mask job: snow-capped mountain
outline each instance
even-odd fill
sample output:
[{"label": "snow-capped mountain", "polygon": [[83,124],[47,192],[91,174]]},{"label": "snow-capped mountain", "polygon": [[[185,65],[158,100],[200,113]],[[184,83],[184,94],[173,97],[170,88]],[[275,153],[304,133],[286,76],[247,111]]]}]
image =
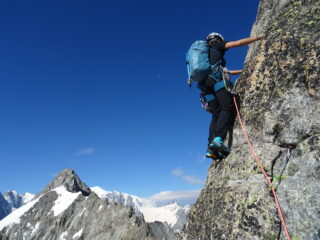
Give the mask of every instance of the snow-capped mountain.
[{"label": "snow-capped mountain", "polygon": [[[110,192],[98,187],[88,188],[80,179],[72,169],[66,169],[59,174],[44,190],[36,195],[28,194],[20,195],[15,191],[10,191],[0,196],[0,211],[5,217],[12,209],[17,209],[0,221],[0,239],[10,240],[13,239],[61,239],[122,239],[124,235],[129,239],[149,240],[162,239],[173,240],[177,239],[177,234],[182,228],[186,222],[190,206],[180,207],[176,201],[162,206],[158,206],[151,200],[124,193],[114,191]],[[48,231],[48,229],[54,229],[54,231]]]},{"label": "snow-capped mountain", "polygon": [[0,194],[0,220],[4,218],[6,216],[11,212],[11,208],[9,204],[5,199],[1,193]]},{"label": "snow-capped mountain", "polygon": [[188,219],[188,212],[189,214],[191,208],[190,205],[185,205],[187,206],[181,207],[177,202],[173,202],[173,203],[163,206],[156,207],[154,206],[143,206],[139,209],[143,214],[147,222],[153,222],[157,221],[164,222],[168,223],[170,227],[174,229],[176,231],[181,231],[183,227],[186,223]]},{"label": "snow-capped mountain", "polygon": [[4,193],[4,197],[6,201],[7,201],[11,208],[11,211],[13,211],[32,200],[34,198],[34,194],[28,193],[22,194],[22,195],[17,193],[17,192],[13,190],[14,191],[9,191]]},{"label": "snow-capped mountain", "polygon": [[158,206],[153,202],[149,200],[125,193],[114,191],[113,192],[107,191],[97,186],[95,187],[91,187],[91,190],[97,194],[101,198],[105,198],[110,201],[118,203],[127,206],[131,206],[135,211],[139,215],[143,215],[146,222],[155,222],[157,221],[162,222],[166,222],[172,228],[176,231],[180,231],[187,220],[188,213],[190,212],[190,204],[183,207],[179,206],[177,202],[173,202],[163,206]]},{"label": "snow-capped mountain", "polygon": [[43,239],[106,240],[128,239],[135,240],[155,240],[159,239],[170,240],[175,240],[178,238],[168,224],[159,222],[149,223],[145,221],[143,217],[136,215],[132,207],[127,207],[104,198],[100,197],[82,182],[75,172],[71,169],[66,169],[59,174],[43,191],[35,196],[34,199],[16,210],[0,221],[0,240],[11,240],[22,239],[26,240]]},{"label": "snow-capped mountain", "polygon": [[9,191],[7,192],[6,192],[2,195],[0,192],[0,220],[2,219],[18,208],[27,203],[33,199],[34,195],[29,193],[26,193],[22,195],[19,194],[15,191]]},{"label": "snow-capped mountain", "polygon": [[91,190],[95,192],[100,198],[105,198],[109,200],[110,201],[126,206],[131,206],[138,213],[140,213],[139,209],[143,206],[149,205],[152,203],[151,202],[136,196],[128,194],[115,191],[111,192],[112,191],[107,191],[97,186],[95,187],[91,187]]}]

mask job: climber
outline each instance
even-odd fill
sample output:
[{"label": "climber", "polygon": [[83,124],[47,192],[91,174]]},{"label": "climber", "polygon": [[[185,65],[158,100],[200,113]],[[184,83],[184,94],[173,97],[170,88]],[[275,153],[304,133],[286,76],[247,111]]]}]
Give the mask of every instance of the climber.
[{"label": "climber", "polygon": [[[203,91],[205,95],[209,101],[207,104],[208,104],[208,110],[209,108],[212,115],[211,121],[209,127],[208,147],[207,150],[206,157],[214,159],[221,159],[225,157],[226,156],[219,153],[220,152],[215,152],[211,150],[210,145],[215,137],[216,128],[217,124],[217,120],[220,113],[220,109],[218,101],[216,97],[215,98],[215,93],[213,87],[209,85],[210,86],[204,86]],[[230,138],[232,138],[232,132],[236,115],[235,116],[235,111],[232,111],[232,116],[230,117],[230,121],[227,125],[227,127],[229,135],[229,147],[231,147],[231,143],[232,141]],[[227,73],[231,75],[236,75],[240,74],[243,70],[228,70]],[[213,95],[213,99],[211,101],[211,99]],[[234,84],[234,82],[231,83]]]},{"label": "climber", "polygon": [[[236,41],[225,41],[222,35],[218,33],[211,33],[207,36],[206,40],[209,46],[209,54],[210,64],[214,66],[211,71],[208,78],[204,81],[198,84],[199,88],[204,94],[212,111],[213,115],[212,120],[210,124],[209,131],[208,146],[206,156],[215,159],[219,158],[220,159],[226,157],[231,151],[231,149],[223,143],[230,128],[233,128],[234,121],[236,116],[231,93],[227,91],[224,80],[223,82],[223,68],[226,64],[224,57],[225,52],[229,49],[232,48],[244,46],[256,41],[262,39],[263,35],[246,38]],[[240,74],[242,70],[236,70],[234,71],[229,71],[230,75]]]}]

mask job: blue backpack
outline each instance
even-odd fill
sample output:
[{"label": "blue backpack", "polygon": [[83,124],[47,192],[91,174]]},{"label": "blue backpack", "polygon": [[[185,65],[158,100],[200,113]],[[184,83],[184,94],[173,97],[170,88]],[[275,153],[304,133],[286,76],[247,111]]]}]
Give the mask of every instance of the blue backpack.
[{"label": "blue backpack", "polygon": [[194,81],[198,82],[198,83],[206,79],[211,71],[211,67],[209,57],[209,47],[206,41],[198,40],[193,43],[189,49],[186,55],[187,64],[188,76],[188,83],[191,84],[193,80]]}]

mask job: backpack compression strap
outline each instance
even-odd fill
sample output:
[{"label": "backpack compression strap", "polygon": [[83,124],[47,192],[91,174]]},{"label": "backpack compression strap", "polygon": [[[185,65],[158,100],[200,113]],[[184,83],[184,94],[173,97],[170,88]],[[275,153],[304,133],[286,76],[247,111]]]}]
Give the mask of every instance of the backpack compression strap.
[{"label": "backpack compression strap", "polygon": [[188,76],[187,83],[191,88],[192,81],[190,73],[190,69],[189,62],[188,53],[186,53],[186,60],[187,70]]}]

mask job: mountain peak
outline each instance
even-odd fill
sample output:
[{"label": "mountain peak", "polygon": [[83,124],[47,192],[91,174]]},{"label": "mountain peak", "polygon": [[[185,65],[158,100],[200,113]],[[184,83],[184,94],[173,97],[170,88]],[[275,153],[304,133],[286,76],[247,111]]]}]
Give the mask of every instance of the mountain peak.
[{"label": "mountain peak", "polygon": [[65,169],[60,172],[50,184],[45,188],[43,192],[47,192],[60,186],[64,186],[69,192],[71,192],[75,193],[81,191],[84,196],[88,196],[91,192],[90,188],[84,183],[83,183],[79,177],[75,172],[73,169]]},{"label": "mountain peak", "polygon": [[[108,200],[99,198],[97,194],[90,194],[91,190],[84,184],[72,169],[66,169],[59,173],[55,178],[38,197],[15,211],[1,221],[0,222],[0,239],[76,239],[137,239],[141,240],[158,239],[169,239],[176,240],[177,236],[167,223],[146,223],[143,217],[135,214],[132,207],[125,207],[120,204],[110,204]],[[81,196],[81,192],[89,197]],[[54,229],[54,231],[48,231],[48,229]]]}]

